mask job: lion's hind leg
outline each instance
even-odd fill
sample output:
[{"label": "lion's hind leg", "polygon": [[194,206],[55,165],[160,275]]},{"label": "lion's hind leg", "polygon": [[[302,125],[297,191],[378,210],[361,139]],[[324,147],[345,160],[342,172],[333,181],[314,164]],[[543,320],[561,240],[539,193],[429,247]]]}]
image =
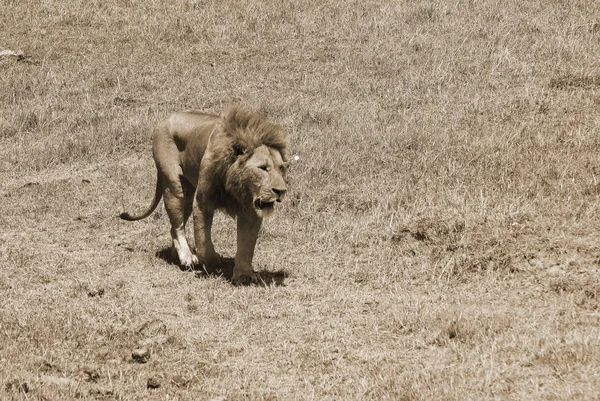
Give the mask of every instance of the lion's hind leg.
[{"label": "lion's hind leg", "polygon": [[185,225],[192,211],[192,205],[194,193],[194,188],[181,174],[178,180],[171,180],[163,187],[165,188],[163,196],[166,210],[171,224],[171,235],[174,249],[182,266],[190,268],[194,265],[198,265],[198,259],[191,251],[185,235]]}]

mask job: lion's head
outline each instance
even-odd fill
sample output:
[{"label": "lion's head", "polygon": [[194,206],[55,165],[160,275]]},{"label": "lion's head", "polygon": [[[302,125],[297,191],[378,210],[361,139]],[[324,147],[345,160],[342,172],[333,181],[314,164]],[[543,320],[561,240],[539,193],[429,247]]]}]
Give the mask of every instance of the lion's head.
[{"label": "lion's head", "polygon": [[[239,107],[229,107],[221,116],[221,124],[213,133],[208,143],[206,167],[204,167],[200,176],[212,182],[212,193],[217,195],[226,211],[233,215],[252,212],[261,218],[270,216],[277,202],[281,202],[287,190],[285,176],[288,159],[288,134],[282,127],[268,120],[264,115]],[[222,183],[220,188],[215,188],[214,183]]]}]

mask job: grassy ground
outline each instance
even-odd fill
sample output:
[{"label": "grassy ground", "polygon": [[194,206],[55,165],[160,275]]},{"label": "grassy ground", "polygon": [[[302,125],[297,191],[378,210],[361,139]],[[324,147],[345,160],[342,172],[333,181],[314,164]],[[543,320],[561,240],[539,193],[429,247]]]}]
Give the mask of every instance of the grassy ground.
[{"label": "grassy ground", "polygon": [[[202,399],[211,400],[338,399],[443,400],[486,399],[598,399],[600,395],[600,58],[600,3],[596,1],[462,1],[284,2],[111,0],[102,2],[54,0],[10,0],[0,3],[0,49],[23,50],[23,56],[0,56],[0,399]],[[119,220],[120,211],[145,208],[153,193],[155,174],[150,148],[151,127],[173,111],[194,107],[217,113],[234,101],[260,109],[290,129],[293,153],[301,158],[290,170],[290,197],[262,231],[254,264],[267,280],[264,286],[234,287],[224,274],[181,271],[169,258],[169,226],[163,210],[137,224]],[[216,249],[229,258],[235,253],[233,222],[220,215],[215,222]],[[150,351],[144,364],[131,357],[141,348]]]}]

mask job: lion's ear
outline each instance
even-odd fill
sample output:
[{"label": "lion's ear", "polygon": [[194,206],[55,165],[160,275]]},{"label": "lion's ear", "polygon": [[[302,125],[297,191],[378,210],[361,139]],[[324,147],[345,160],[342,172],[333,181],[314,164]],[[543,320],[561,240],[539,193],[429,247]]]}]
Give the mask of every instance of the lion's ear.
[{"label": "lion's ear", "polygon": [[245,153],[245,150],[241,144],[236,143],[232,145],[232,150],[233,154],[236,158],[240,156]]}]

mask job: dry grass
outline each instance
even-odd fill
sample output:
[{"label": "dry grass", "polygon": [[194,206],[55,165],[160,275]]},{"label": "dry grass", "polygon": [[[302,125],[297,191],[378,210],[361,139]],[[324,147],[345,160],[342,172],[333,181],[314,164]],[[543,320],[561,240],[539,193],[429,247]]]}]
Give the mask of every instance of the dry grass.
[{"label": "dry grass", "polygon": [[[600,235],[600,64],[600,2],[504,1],[247,2],[114,0],[104,2],[9,0],[0,5],[0,49],[23,50],[23,56],[0,56],[0,399],[216,399],[220,400],[327,399],[583,399],[600,398]],[[299,161],[290,169],[291,193],[280,213],[265,225],[257,248],[256,265],[266,279],[266,286],[233,287],[223,274],[181,271],[169,258],[168,223],[163,211],[138,224],[119,221],[121,210],[146,206],[152,194],[155,174],[150,152],[151,127],[174,110],[195,107],[217,112],[233,101],[259,108],[289,129]],[[221,215],[216,222],[216,247],[226,256],[234,256],[234,233],[231,221]],[[145,364],[132,359],[132,350],[143,347],[151,353]]]}]

